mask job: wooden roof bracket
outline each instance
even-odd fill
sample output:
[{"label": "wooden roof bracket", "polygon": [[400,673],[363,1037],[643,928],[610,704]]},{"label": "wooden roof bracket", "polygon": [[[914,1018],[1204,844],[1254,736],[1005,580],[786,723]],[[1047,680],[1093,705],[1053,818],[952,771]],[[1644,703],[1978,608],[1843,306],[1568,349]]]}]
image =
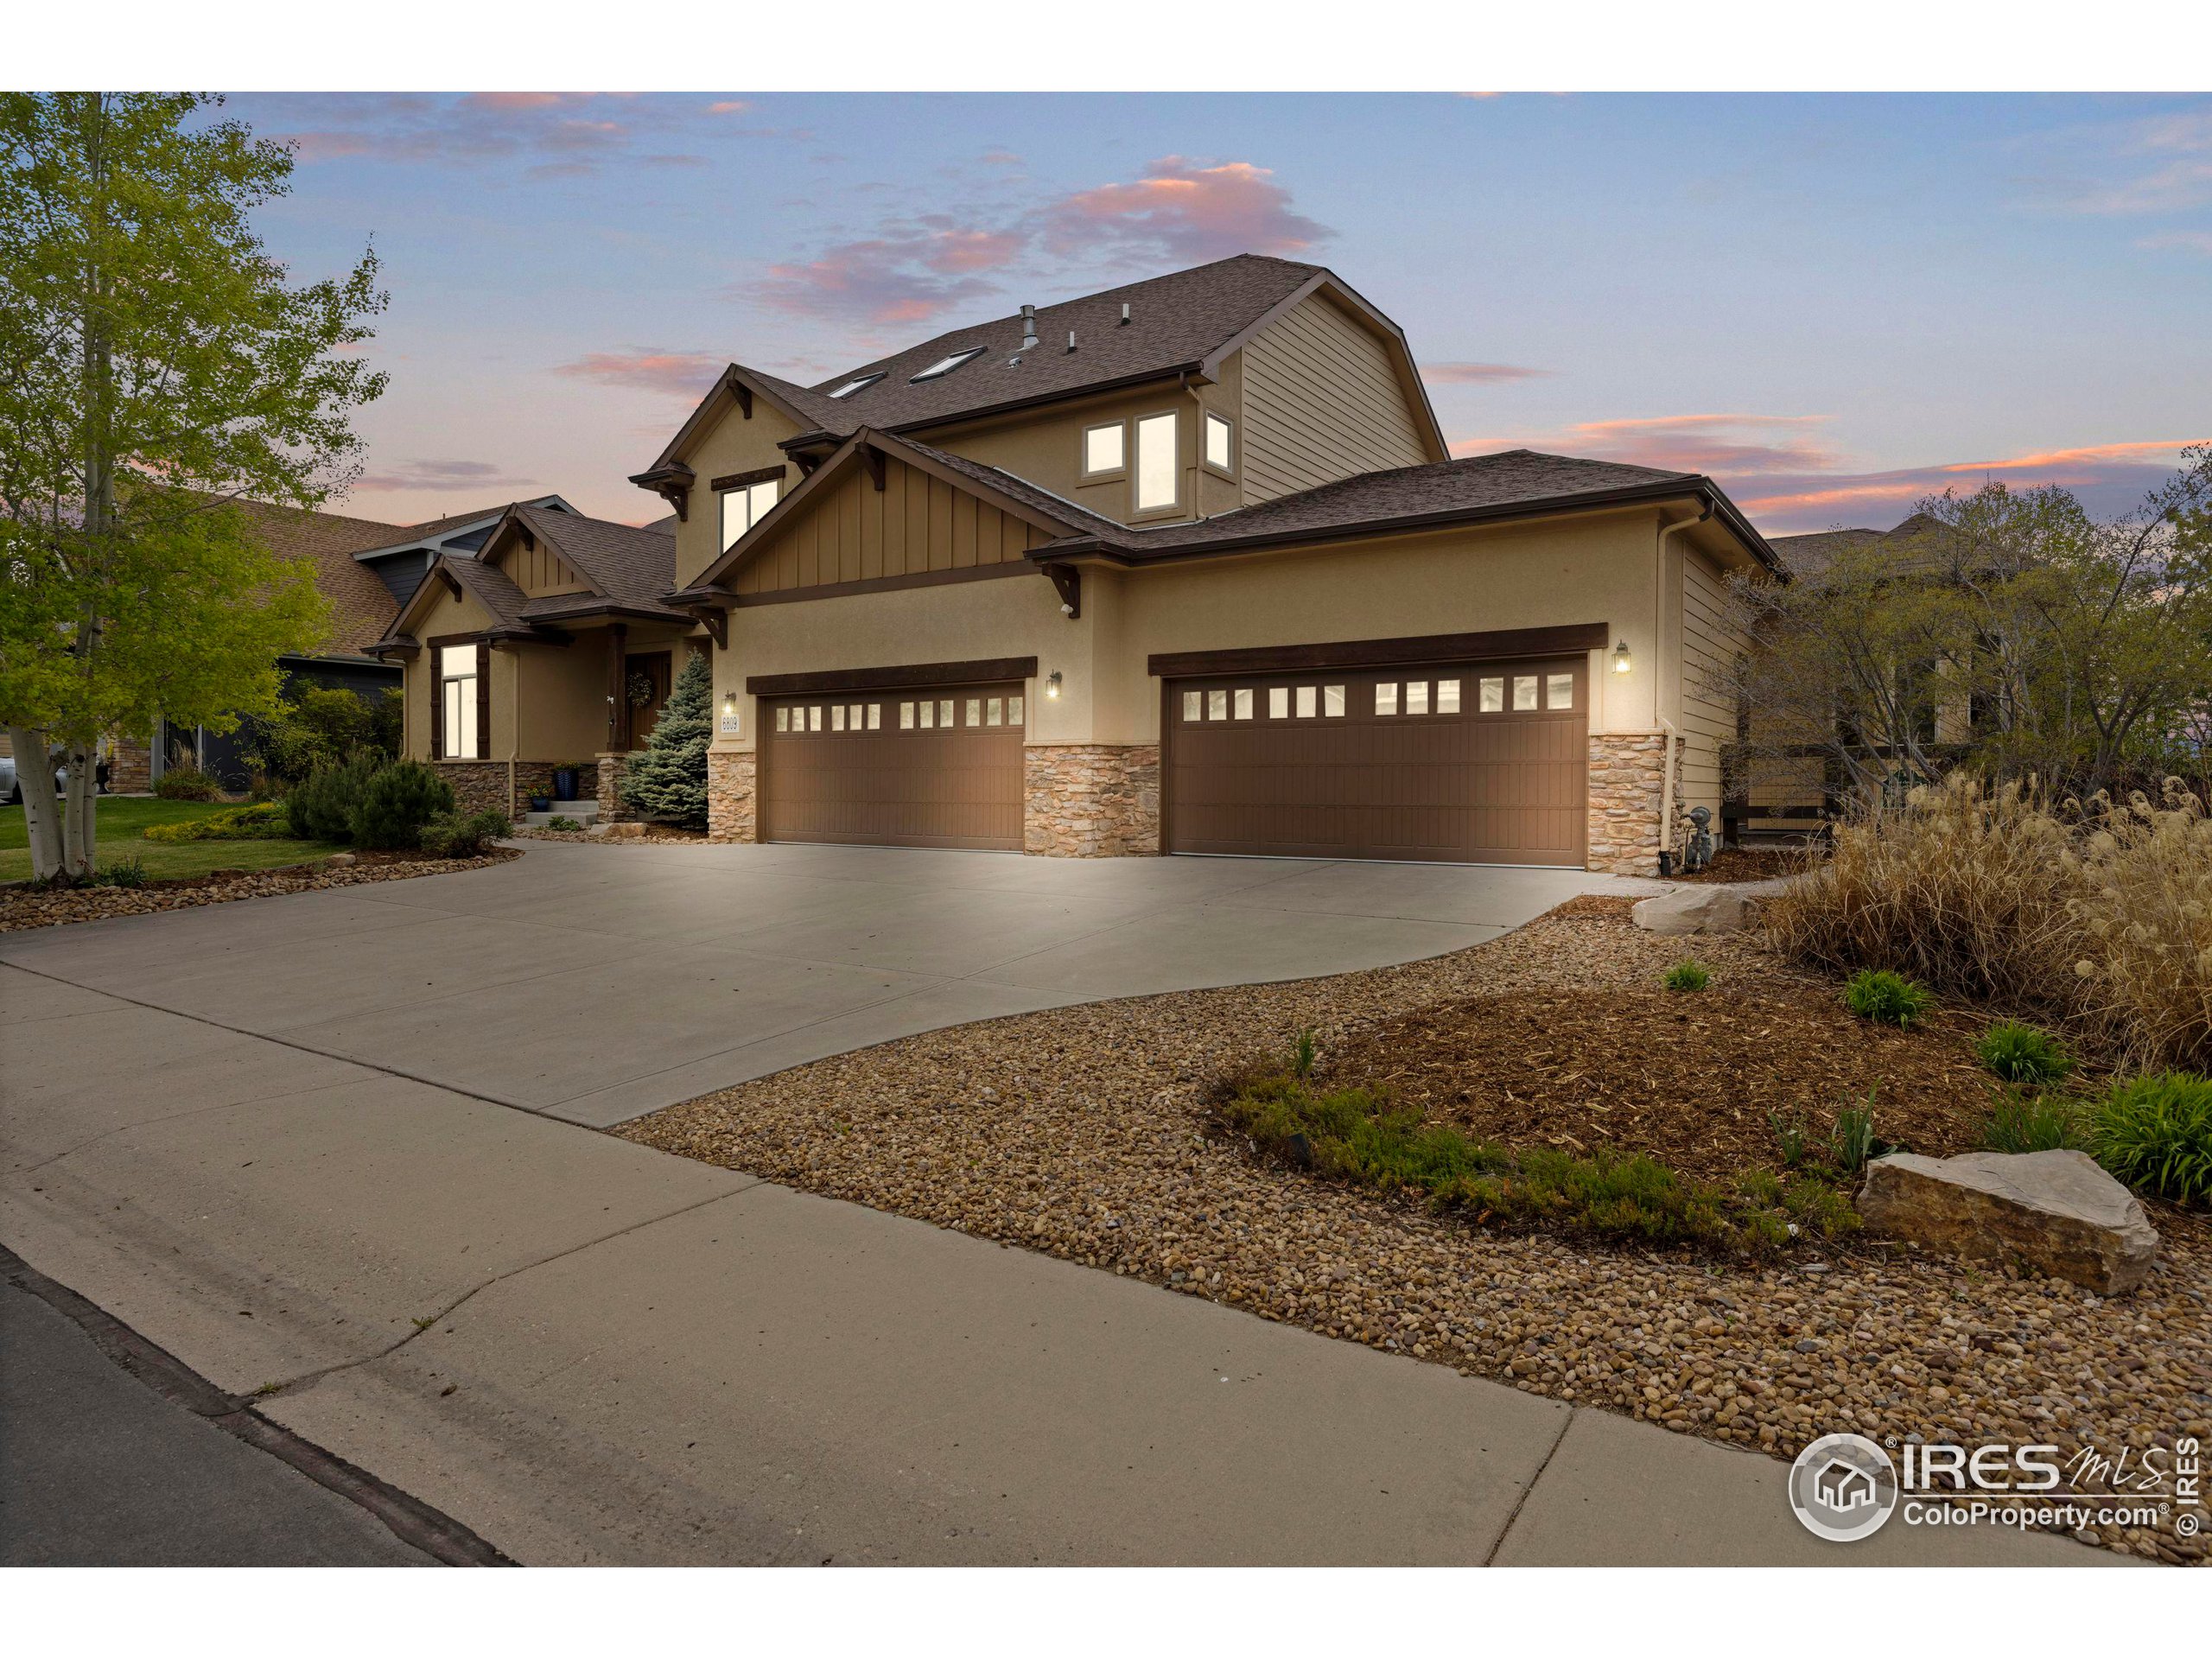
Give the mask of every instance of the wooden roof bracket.
[{"label": "wooden roof bracket", "polygon": [[1063,614],[1071,620],[1079,619],[1081,611],[1081,587],[1079,569],[1075,565],[1061,563],[1046,564],[1045,569],[1060,596]]},{"label": "wooden roof bracket", "polygon": [[884,454],[873,444],[863,442],[859,447],[858,454],[867,469],[874,490],[881,493],[886,488],[886,466]]}]

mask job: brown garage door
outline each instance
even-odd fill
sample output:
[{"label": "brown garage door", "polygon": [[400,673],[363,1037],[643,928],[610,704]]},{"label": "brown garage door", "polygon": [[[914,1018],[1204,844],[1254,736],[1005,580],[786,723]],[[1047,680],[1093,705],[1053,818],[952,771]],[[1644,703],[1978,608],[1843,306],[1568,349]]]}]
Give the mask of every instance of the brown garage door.
[{"label": "brown garage door", "polygon": [[1587,776],[1586,658],[1574,658],[1170,681],[1165,722],[1166,847],[1173,852],[1581,866],[1586,859]]},{"label": "brown garage door", "polygon": [[762,839],[771,840],[1016,850],[1022,847],[1024,689],[1014,683],[765,699],[762,715]]}]

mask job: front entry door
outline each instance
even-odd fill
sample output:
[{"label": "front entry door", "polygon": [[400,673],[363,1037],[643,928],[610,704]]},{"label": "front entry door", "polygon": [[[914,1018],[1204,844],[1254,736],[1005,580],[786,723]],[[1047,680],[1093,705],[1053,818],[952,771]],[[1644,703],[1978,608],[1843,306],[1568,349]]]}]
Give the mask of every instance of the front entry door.
[{"label": "front entry door", "polygon": [[671,652],[664,651],[626,654],[624,660],[625,695],[628,701],[629,748],[642,748],[652,734],[670,695],[672,682]]}]

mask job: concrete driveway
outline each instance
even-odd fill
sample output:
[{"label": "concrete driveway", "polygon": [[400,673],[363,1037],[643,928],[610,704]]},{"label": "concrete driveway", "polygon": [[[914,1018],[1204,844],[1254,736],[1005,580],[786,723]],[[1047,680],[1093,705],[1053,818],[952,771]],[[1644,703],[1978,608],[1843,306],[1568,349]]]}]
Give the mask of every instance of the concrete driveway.
[{"label": "concrete driveway", "polygon": [[1650,884],[1562,870],[1228,859],[1051,860],[991,854],[811,846],[583,846],[531,842],[523,858],[490,869],[1,936],[0,959],[73,985],[506,1104],[601,1127],[788,1066],[935,1027],[1085,1001],[1192,988],[1320,976],[1435,956],[1484,941],[1580,893],[1652,891]]}]

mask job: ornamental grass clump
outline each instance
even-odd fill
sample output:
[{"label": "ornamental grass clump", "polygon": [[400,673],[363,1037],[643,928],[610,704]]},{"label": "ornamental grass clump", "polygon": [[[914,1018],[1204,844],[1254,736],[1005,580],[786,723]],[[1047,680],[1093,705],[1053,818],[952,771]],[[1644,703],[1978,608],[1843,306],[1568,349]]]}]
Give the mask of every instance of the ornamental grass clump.
[{"label": "ornamental grass clump", "polygon": [[2033,1086],[2050,1085],[2060,1082],[2074,1069],[2075,1059],[2058,1039],[2035,1026],[2019,1020],[2005,1020],[1994,1022],[1975,1043],[1975,1054],[1986,1069],[2007,1084]]},{"label": "ornamental grass clump", "polygon": [[2079,931],[2072,975],[2090,1020],[2107,1029],[2135,1064],[2212,1072],[2212,823],[2202,802],[2174,779],[2167,779],[2158,804],[2138,791],[2122,806],[2100,801],[2093,828],[2069,863],[2080,888],[2069,903],[2069,915]]},{"label": "ornamental grass clump", "polygon": [[2133,1188],[2181,1203],[2212,1205],[2212,1079],[2187,1073],[2171,1072],[2134,1077],[2114,1086],[2094,1108],[2093,1154],[2111,1174]]}]

